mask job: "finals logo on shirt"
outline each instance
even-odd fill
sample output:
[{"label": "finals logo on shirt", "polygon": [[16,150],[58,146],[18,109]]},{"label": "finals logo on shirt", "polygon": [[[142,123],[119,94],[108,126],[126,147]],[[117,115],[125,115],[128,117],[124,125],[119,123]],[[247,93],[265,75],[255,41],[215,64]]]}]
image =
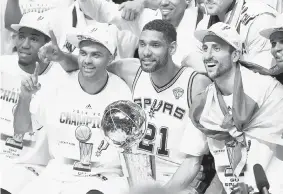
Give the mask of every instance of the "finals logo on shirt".
[{"label": "finals logo on shirt", "polygon": [[[59,123],[74,126],[76,126],[74,133],[70,134],[74,141],[74,137],[78,142],[74,142],[60,141],[59,144],[71,145],[73,147],[79,146],[79,160],[75,160],[69,161],[73,166],[73,170],[77,171],[86,172],[91,172],[91,170],[95,164],[91,161],[93,153],[94,153],[96,157],[100,157],[102,151],[107,149],[109,145],[103,138],[99,138],[98,133],[100,132],[101,122],[101,114],[99,113],[92,112],[92,108],[90,104],[87,104],[85,110],[74,110],[71,112],[61,112],[59,120]],[[84,176],[88,176],[88,174],[81,173],[77,174],[75,171],[75,175]],[[91,140],[92,137],[96,138]]]}]

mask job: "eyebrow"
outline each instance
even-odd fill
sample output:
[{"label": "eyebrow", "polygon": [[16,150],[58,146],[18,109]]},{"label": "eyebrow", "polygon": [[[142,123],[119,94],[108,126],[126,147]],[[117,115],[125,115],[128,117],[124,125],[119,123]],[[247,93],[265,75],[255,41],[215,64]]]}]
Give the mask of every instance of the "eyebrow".
[{"label": "eyebrow", "polygon": [[41,35],[35,34],[31,33],[33,34],[30,35],[37,36],[39,37]]}]

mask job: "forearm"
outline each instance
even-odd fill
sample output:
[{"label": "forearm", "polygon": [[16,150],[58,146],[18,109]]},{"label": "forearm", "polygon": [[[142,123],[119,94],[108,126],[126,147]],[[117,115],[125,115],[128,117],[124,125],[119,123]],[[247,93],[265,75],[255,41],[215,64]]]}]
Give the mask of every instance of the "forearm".
[{"label": "forearm", "polygon": [[143,0],[144,2],[144,6],[145,8],[149,8],[154,10],[158,9],[161,2],[161,0]]},{"label": "forearm", "polygon": [[18,103],[15,109],[14,116],[14,124],[13,122],[15,133],[18,134],[23,134],[32,130],[32,125],[30,109],[31,96],[29,97],[25,97],[21,95],[20,95]]},{"label": "forearm", "polygon": [[59,62],[63,69],[67,72],[71,72],[79,69],[78,68],[77,56],[70,53],[64,53],[60,61]]},{"label": "forearm", "polygon": [[12,31],[14,30],[11,28],[11,24],[18,24],[20,22],[22,15],[19,4],[19,0],[8,0],[7,3],[5,11],[5,15],[4,20],[5,24],[5,28]]},{"label": "forearm", "polygon": [[175,191],[182,191],[187,189],[192,181],[194,180],[198,173],[200,169],[200,161],[201,157],[196,157],[190,156],[189,158],[185,159],[185,160],[178,169],[166,185],[166,187],[171,189]]}]

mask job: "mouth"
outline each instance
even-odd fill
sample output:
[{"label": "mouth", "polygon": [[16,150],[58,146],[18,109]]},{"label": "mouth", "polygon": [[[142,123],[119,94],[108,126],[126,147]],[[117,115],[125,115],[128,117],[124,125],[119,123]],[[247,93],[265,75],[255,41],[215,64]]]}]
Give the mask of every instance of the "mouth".
[{"label": "mouth", "polygon": [[86,72],[91,72],[95,70],[97,68],[88,66],[83,66],[83,70]]},{"label": "mouth", "polygon": [[31,54],[26,52],[23,52],[19,51],[19,55],[23,57],[31,56]]},{"label": "mouth", "polygon": [[215,67],[217,62],[211,61],[207,61],[209,62],[205,62],[205,64],[208,68],[212,68]]},{"label": "mouth", "polygon": [[160,10],[162,14],[163,15],[167,15],[171,13],[173,9],[169,8],[160,8]]},{"label": "mouth", "polygon": [[142,60],[142,63],[145,65],[150,65],[156,61],[154,60]]}]

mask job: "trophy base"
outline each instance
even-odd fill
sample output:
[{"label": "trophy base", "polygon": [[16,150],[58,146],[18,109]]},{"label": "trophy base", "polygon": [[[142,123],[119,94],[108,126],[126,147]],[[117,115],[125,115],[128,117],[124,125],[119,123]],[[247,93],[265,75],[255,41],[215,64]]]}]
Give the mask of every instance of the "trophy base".
[{"label": "trophy base", "polygon": [[8,146],[22,150],[23,148],[23,142],[18,142],[16,141],[12,138],[7,138],[6,141],[5,145]]},{"label": "trophy base", "polygon": [[91,172],[91,167],[89,163],[89,165],[85,165],[80,162],[75,162],[73,168],[75,170],[86,172]]}]

